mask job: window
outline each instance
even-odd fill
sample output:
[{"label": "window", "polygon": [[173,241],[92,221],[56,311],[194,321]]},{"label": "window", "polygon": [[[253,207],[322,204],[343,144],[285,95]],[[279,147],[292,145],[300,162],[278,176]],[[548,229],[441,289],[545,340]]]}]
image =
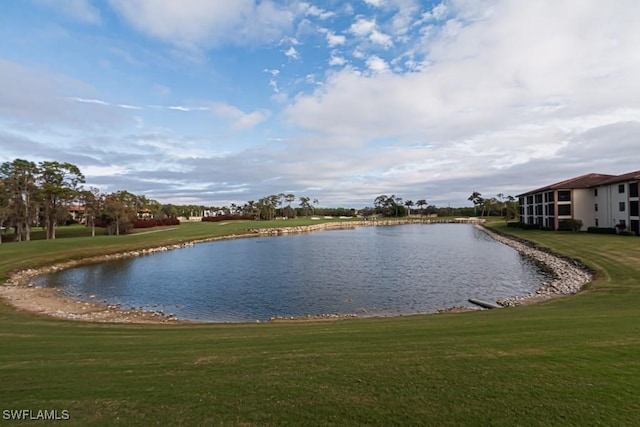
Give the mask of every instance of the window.
[{"label": "window", "polygon": [[527,204],[533,204],[533,196],[527,196]]},{"label": "window", "polygon": [[630,216],[639,216],[639,202],[637,201],[631,201],[630,204]]},{"label": "window", "polygon": [[625,193],[625,184],[619,184],[618,187],[618,193],[622,194]]},{"label": "window", "polygon": [[629,196],[632,197],[638,197],[638,182],[633,183],[629,184]]},{"label": "window", "polygon": [[560,190],[562,191],[558,191],[558,201],[571,201],[571,191],[569,190]]},{"label": "window", "polygon": [[599,225],[599,221],[596,217],[595,222],[595,226],[598,227]]},{"label": "window", "polygon": [[620,212],[624,212],[626,210],[626,206],[625,202],[619,202],[619,210]]},{"label": "window", "polygon": [[570,216],[571,214],[571,205],[569,204],[564,204],[562,205],[558,205],[558,215],[561,216]]},{"label": "window", "polygon": [[555,214],[555,208],[554,204],[550,204],[546,207],[548,208],[548,213],[546,213],[550,216],[554,216]]},{"label": "window", "polygon": [[597,197],[598,195],[598,189],[596,189],[598,188],[594,189],[594,196]]},{"label": "window", "polygon": [[595,212],[598,212],[598,205],[596,202],[594,206]]},{"label": "window", "polygon": [[535,203],[539,204],[542,203],[543,198],[542,200],[543,195],[542,194],[539,194],[535,195]]}]

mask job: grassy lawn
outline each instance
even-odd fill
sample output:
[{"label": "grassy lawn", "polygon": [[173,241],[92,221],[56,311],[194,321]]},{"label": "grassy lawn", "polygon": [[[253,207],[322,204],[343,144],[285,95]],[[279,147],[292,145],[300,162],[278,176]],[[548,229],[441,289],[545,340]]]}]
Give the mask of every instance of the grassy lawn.
[{"label": "grassy lawn", "polygon": [[[48,319],[0,306],[0,411],[15,409],[68,410],[71,418],[64,425],[516,425],[537,426],[638,425],[640,407],[640,238],[599,235],[512,230],[498,223],[494,226],[581,261],[597,271],[597,277],[586,292],[535,306],[455,314],[301,323],[224,324],[150,326],[85,323]],[[73,237],[0,246],[0,278],[12,270],[90,255],[134,249],[226,234],[240,234],[256,222],[220,224],[212,223],[185,223],[176,230],[128,236]],[[50,425],[51,421],[8,421],[0,418],[0,425]]]}]

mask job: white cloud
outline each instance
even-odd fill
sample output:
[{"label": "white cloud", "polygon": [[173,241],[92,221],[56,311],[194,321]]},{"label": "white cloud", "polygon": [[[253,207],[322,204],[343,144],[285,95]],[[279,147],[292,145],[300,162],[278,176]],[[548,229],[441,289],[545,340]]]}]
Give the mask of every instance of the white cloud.
[{"label": "white cloud", "polygon": [[250,113],[246,113],[234,106],[224,103],[212,103],[210,109],[213,114],[221,118],[227,119],[231,121],[231,126],[238,129],[251,129],[260,123],[266,120],[270,117],[270,112],[267,110],[258,110]]},{"label": "white cloud", "polygon": [[270,74],[275,77],[279,75],[280,71],[277,69],[264,69],[263,71]]},{"label": "white cloud", "polygon": [[329,65],[332,66],[341,66],[346,65],[347,61],[344,57],[336,55],[337,54],[333,53],[332,54],[329,60]]},{"label": "white cloud", "polygon": [[388,35],[380,32],[376,30],[375,30],[369,35],[369,39],[375,44],[381,45],[382,46],[386,48],[393,46],[393,42],[391,36]]},{"label": "white cloud", "polygon": [[95,177],[99,176],[103,176],[107,177],[115,175],[120,175],[126,173],[127,169],[121,166],[117,166],[113,165],[109,166],[98,166],[90,165],[92,166],[87,166],[83,168],[83,173],[87,176],[91,176]]},{"label": "white cloud", "polygon": [[366,55],[360,48],[356,48],[353,52],[352,55],[354,58],[359,59],[363,59],[367,56]]},{"label": "white cloud", "polygon": [[436,5],[430,10],[422,14],[422,21],[437,21],[442,19],[446,16],[448,9],[444,2]]},{"label": "white cloud", "polygon": [[143,108],[139,106],[132,105],[126,104],[118,104],[117,106],[120,108],[124,109],[135,110],[142,110]]},{"label": "white cloud", "polygon": [[380,45],[386,48],[391,47],[393,44],[392,38],[388,35],[383,33],[377,29],[377,25],[375,19],[369,20],[361,16],[350,26],[349,31],[357,37],[366,38],[372,42],[372,43]]},{"label": "white cloud", "polygon": [[350,26],[349,31],[356,36],[361,37],[365,37],[372,33],[376,28],[376,24],[375,20],[368,20],[361,16]]},{"label": "white cloud", "polygon": [[363,0],[365,3],[371,6],[375,7],[379,7],[383,5],[384,4],[384,0]]},{"label": "white cloud", "polygon": [[335,12],[322,9],[314,5],[311,5],[308,3],[303,2],[298,5],[303,15],[312,16],[316,17],[322,20],[325,20],[334,16],[335,16]]},{"label": "white cloud", "polygon": [[346,41],[346,37],[343,35],[337,35],[333,32],[327,31],[326,34],[326,39],[329,46],[330,47],[334,47],[340,45],[344,45]]},{"label": "white cloud", "polygon": [[292,26],[294,14],[270,0],[266,0],[256,3],[252,0],[217,1],[183,0],[176,2],[172,0],[109,0],[112,7],[128,22],[141,32],[169,43],[192,49],[214,47],[224,42],[240,44],[249,43],[267,43],[277,39]]},{"label": "white cloud", "polygon": [[[579,151],[583,135],[601,127],[625,123],[640,123],[640,85],[636,76],[640,74],[640,57],[637,46],[640,41],[640,10],[632,0],[606,4],[587,0],[579,2],[563,1],[532,2],[515,4],[509,1],[494,1],[484,7],[467,9],[468,1],[452,1],[449,22],[442,27],[434,27],[431,35],[416,46],[416,55],[424,55],[424,66],[419,67],[411,60],[415,71],[404,74],[384,73],[389,65],[380,57],[370,56],[366,63],[372,74],[359,74],[348,68],[328,74],[326,83],[312,94],[299,94],[285,112],[291,124],[329,139],[350,135],[352,147],[363,147],[370,141],[389,140],[400,153],[410,142],[430,143],[432,148],[425,150],[422,180],[437,173],[451,177],[461,177],[480,173],[487,175],[516,166],[521,167],[541,160],[571,164],[569,148]],[[367,37],[375,30],[374,21],[360,17],[351,28],[352,33]],[[615,146],[615,141],[603,137],[603,146]],[[444,7],[436,8],[430,13],[445,16]],[[399,165],[410,163],[405,158],[393,157]],[[601,148],[591,147],[592,152],[599,156]]]},{"label": "white cloud", "polygon": [[367,59],[366,64],[367,68],[375,73],[381,73],[389,70],[389,65],[381,58],[375,55],[373,55]]},{"label": "white cloud", "polygon": [[96,99],[89,99],[77,97],[71,97],[70,99],[80,103],[95,104],[107,106],[111,105],[110,104],[104,101]]},{"label": "white cloud", "polygon": [[[96,44],[94,63],[109,66],[86,73],[86,81],[97,82],[99,88],[47,70],[69,70],[81,77],[88,67],[82,54],[83,66],[74,68],[72,46],[59,39],[64,58],[36,56],[44,48],[31,36],[24,63],[47,63],[46,71],[0,60],[0,156],[51,158],[79,164],[85,174],[113,190],[124,189],[166,202],[180,200],[207,204],[227,200],[242,202],[291,188],[295,194],[317,194],[323,204],[370,205],[376,194],[393,193],[415,200],[416,194],[436,203],[463,203],[475,188],[489,197],[498,192],[511,194],[587,172],[620,173],[637,169],[637,141],[640,130],[640,10],[636,0],[597,2],[593,0],[539,0],[531,3],[506,0],[445,0],[437,4],[411,0],[333,2],[330,11],[305,3],[270,0],[207,1],[115,0],[111,3],[124,24],[172,46],[142,43],[118,33],[117,48]],[[113,36],[111,23],[80,15],[60,9],[51,19],[71,37],[80,33],[59,15],[98,25],[90,29],[98,42]],[[60,8],[99,5],[95,2],[41,0]],[[167,51],[193,61],[167,64]],[[136,72],[135,79],[115,80],[114,75]],[[234,100],[229,103],[202,103],[210,97]],[[203,50],[221,46],[225,48],[210,55]],[[287,61],[284,52],[293,56],[306,61]],[[225,66],[238,63],[229,76]],[[248,49],[234,50],[240,44],[252,44]],[[353,16],[352,4],[364,14]],[[225,182],[212,182],[212,177],[224,177]],[[265,104],[284,111],[262,109]]]},{"label": "white cloud", "polygon": [[299,59],[299,54],[297,50],[292,46],[290,48],[285,51],[284,52],[285,56],[286,56],[291,59]]}]

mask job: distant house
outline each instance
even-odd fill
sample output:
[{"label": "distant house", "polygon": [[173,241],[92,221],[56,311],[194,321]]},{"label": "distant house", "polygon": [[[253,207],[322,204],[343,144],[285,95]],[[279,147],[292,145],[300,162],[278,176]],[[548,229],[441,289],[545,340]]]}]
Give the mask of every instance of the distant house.
[{"label": "distant house", "polygon": [[614,228],[621,230],[630,230],[640,235],[639,199],[638,192],[640,177],[640,170],[621,175],[610,175],[593,173],[573,178],[540,188],[518,195],[520,222],[524,224],[535,225],[556,230],[564,228],[562,223],[573,220],[581,220],[583,225],[582,230],[592,226]]},{"label": "distant house", "polygon": [[79,205],[70,205],[65,208],[73,220],[81,222],[84,220],[85,206]]}]

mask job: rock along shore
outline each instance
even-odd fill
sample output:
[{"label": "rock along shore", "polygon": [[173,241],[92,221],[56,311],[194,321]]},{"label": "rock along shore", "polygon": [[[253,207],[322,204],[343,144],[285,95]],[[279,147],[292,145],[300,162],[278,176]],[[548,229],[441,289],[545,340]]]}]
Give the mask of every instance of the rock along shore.
[{"label": "rock along shore", "polygon": [[536,248],[530,243],[511,236],[506,236],[490,230],[485,227],[480,226],[481,229],[497,241],[513,248],[536,263],[551,274],[553,279],[543,284],[534,294],[525,296],[518,296],[497,300],[498,304],[504,307],[517,306],[540,302],[563,295],[568,295],[577,293],[588,283],[593,280],[594,273],[585,266],[574,260]]},{"label": "rock along shore", "polygon": [[[527,304],[546,300],[555,296],[576,293],[593,278],[593,273],[574,261],[568,260],[533,247],[528,243],[493,232],[481,226],[484,220],[473,218],[445,219],[430,218],[411,218],[402,220],[379,220],[328,222],[304,226],[250,229],[248,234],[221,236],[158,247],[80,259],[41,268],[18,271],[11,274],[5,284],[0,285],[0,297],[17,308],[46,316],[65,319],[100,322],[133,323],[195,323],[178,319],[172,314],[159,311],[146,311],[141,308],[124,308],[119,305],[110,305],[103,302],[88,302],[65,297],[59,289],[37,288],[30,281],[37,276],[81,265],[139,256],[188,247],[200,243],[238,238],[281,235],[313,232],[321,230],[340,229],[368,226],[383,226],[409,224],[455,223],[468,223],[475,224],[499,242],[506,244],[548,269],[554,275],[554,280],[545,284],[533,295],[509,298],[498,301],[500,305],[507,307]],[[355,315],[314,315],[291,318],[273,318],[272,321],[331,319],[358,317]],[[441,311],[459,311],[455,308]]]}]

